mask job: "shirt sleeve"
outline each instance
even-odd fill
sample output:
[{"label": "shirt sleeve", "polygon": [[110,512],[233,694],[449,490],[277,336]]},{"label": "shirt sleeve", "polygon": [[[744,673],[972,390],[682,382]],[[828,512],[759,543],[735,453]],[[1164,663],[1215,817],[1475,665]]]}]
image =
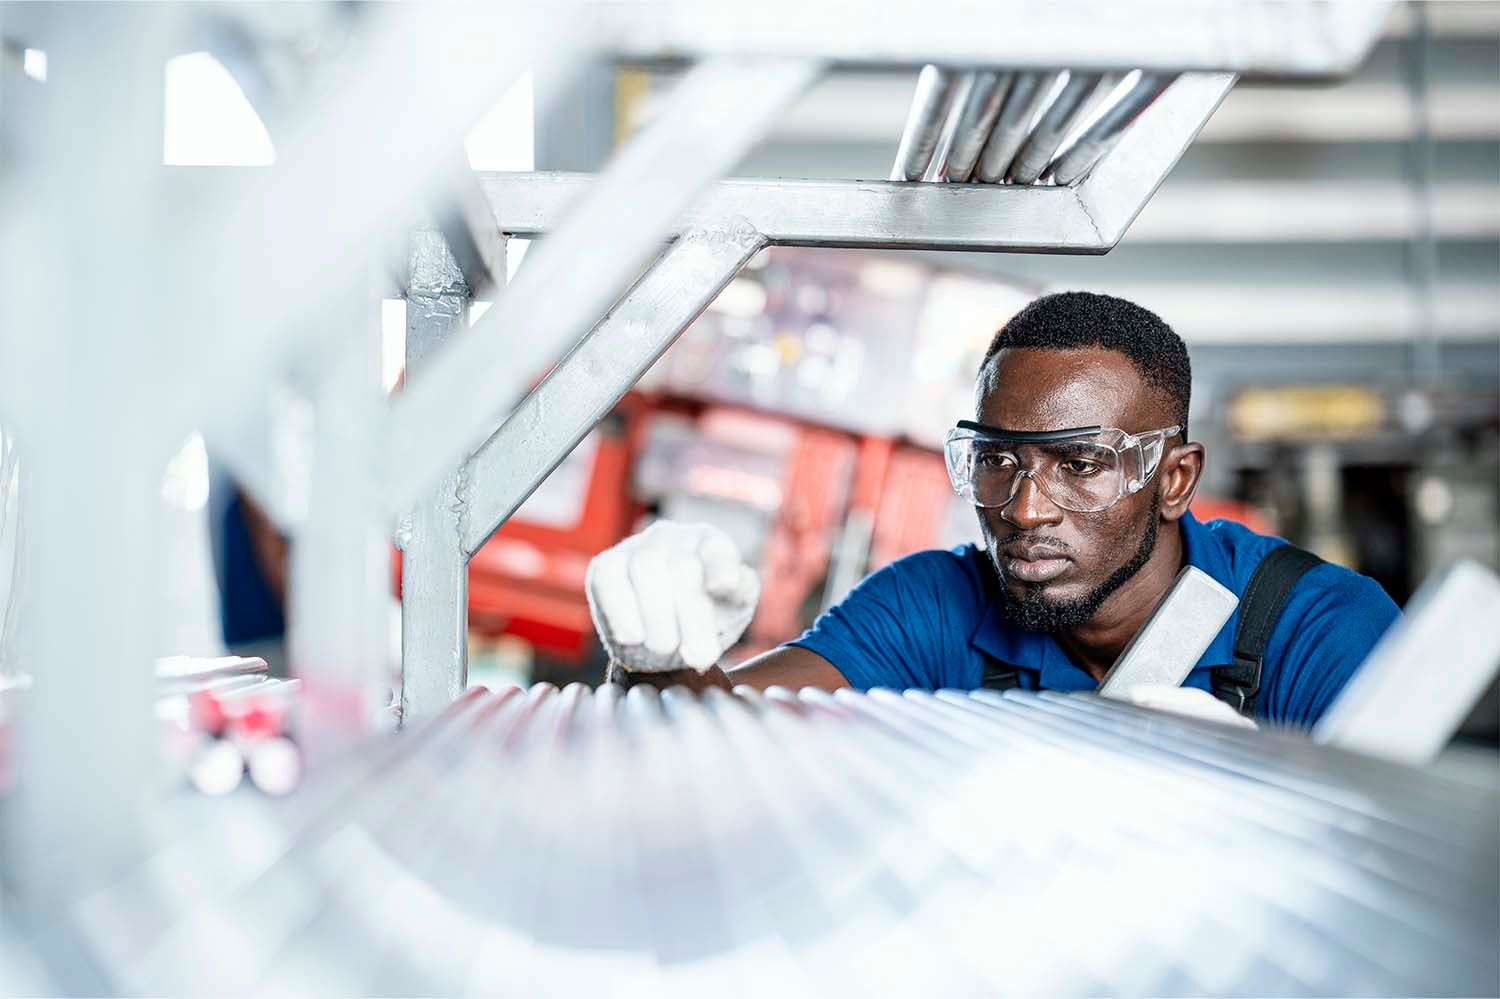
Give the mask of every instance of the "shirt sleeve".
[{"label": "shirt sleeve", "polygon": [[855,689],[865,690],[877,687],[933,689],[961,685],[968,659],[974,654],[967,642],[984,609],[982,585],[970,559],[958,551],[933,550],[907,556],[872,573],[839,603],[820,616],[809,630],[790,644],[807,648],[833,663]]},{"label": "shirt sleeve", "polygon": [[1400,610],[1376,581],[1339,566],[1325,564],[1312,570],[1297,584],[1278,621],[1266,651],[1266,665],[1276,664],[1275,670],[1267,669],[1260,714],[1274,721],[1302,727],[1312,726],[1327,710],[1385,632],[1399,616]]}]

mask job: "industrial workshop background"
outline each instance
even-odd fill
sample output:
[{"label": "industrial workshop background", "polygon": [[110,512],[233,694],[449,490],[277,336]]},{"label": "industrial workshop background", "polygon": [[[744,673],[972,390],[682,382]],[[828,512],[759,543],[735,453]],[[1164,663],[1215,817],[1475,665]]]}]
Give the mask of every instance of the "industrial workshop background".
[{"label": "industrial workshop background", "polygon": [[[719,525],[761,574],[763,597],[735,659],[791,640],[870,571],[911,552],[978,539],[973,510],[951,490],[940,449],[948,427],[972,414],[972,376],[995,330],[1037,294],[1070,288],[1116,293],[1157,311],[1188,342],[1193,364],[1192,434],[1211,454],[1194,510],[1280,536],[1376,579],[1399,605],[1458,559],[1500,571],[1500,3],[975,4],[877,4],[863,20],[814,4],[583,3],[467,5],[0,5],[0,872],[0,991],[21,993],[320,992],[569,994],[602,983],[692,995],[743,972],[745,991],[837,992],[848,981],[1030,993],[1483,991],[1500,980],[1482,941],[1496,922],[1492,883],[1500,708],[1494,680],[1457,725],[1458,761],[1440,775],[1272,739],[1171,731],[1089,701],[1025,707],[945,694],[819,700],[779,714],[764,698],[637,701],[614,730],[617,693],[518,685],[600,685],[605,664],[582,587],[589,559],[659,517]],[[1113,806],[1111,837],[1193,834],[1205,870],[1221,850],[1256,850],[1306,881],[1296,902],[1221,870],[1198,897],[1179,884],[1164,892],[1203,922],[1132,931],[1152,961],[1027,936],[1034,964],[910,970],[947,918],[895,899],[913,886],[1025,923],[1028,899],[1128,918],[1128,898],[1160,885],[1151,866],[1081,842],[1109,891],[1041,874],[1006,901],[975,885],[1019,876],[1015,863],[944,840],[944,864],[924,868],[918,834],[994,813],[961,760],[980,745],[1071,773],[1081,800],[1061,805],[1039,779],[1010,786],[1040,872],[1058,863],[1049,838]],[[749,807],[701,771],[633,806],[618,786],[697,750],[721,721],[763,798]],[[857,972],[834,932],[803,949],[759,940],[760,920],[790,920],[914,927],[901,952]],[[773,785],[810,758],[851,779],[951,788],[952,811]],[[759,898],[730,843],[741,843],[764,878],[799,865],[859,891]],[[798,821],[895,829],[866,857],[799,843]],[[1187,964],[1174,933],[1219,943],[1264,902],[1233,971]],[[1285,926],[1320,928],[1303,961],[1268,965],[1258,946]],[[1379,858],[1361,866],[1296,851],[1340,839]],[[959,735],[923,756],[897,736],[950,723]],[[713,895],[636,889],[695,870]],[[583,750],[561,748],[574,714],[600,727]],[[843,741],[839,712],[882,722]],[[481,737],[515,766],[470,758]],[[602,898],[585,918],[565,906],[590,891]],[[1141,781],[1139,797],[1118,795],[1110,773]],[[669,934],[717,914],[702,940]],[[628,741],[640,756],[629,768],[608,755]],[[994,138],[968,130],[989,105]]]}]

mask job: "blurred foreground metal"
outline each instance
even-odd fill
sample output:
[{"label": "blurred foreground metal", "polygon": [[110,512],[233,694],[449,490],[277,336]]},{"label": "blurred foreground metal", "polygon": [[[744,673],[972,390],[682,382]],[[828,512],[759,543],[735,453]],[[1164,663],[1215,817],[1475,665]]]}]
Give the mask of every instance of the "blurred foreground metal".
[{"label": "blurred foreground metal", "polygon": [[543,686],[470,692],[441,717],[330,771],[290,802],[235,798],[193,835],[164,835],[149,861],[78,903],[69,916],[106,989],[144,993],[617,994],[1077,994],[1494,994],[1499,986],[1500,775],[1441,775],[1322,748],[1291,734],[1247,733],[1177,719],[1086,695],[816,691],[694,695]]}]

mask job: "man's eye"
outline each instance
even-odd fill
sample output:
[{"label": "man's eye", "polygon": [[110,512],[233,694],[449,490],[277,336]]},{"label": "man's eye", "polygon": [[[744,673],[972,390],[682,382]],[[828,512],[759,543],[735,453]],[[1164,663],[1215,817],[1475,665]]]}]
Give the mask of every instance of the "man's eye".
[{"label": "man's eye", "polygon": [[1005,453],[989,452],[981,452],[976,457],[975,463],[977,467],[988,469],[995,469],[1013,466],[1015,461],[1013,456]]},{"label": "man's eye", "polygon": [[1103,466],[1085,459],[1073,458],[1061,462],[1059,467],[1067,474],[1074,477],[1089,477],[1097,474],[1103,470]]}]

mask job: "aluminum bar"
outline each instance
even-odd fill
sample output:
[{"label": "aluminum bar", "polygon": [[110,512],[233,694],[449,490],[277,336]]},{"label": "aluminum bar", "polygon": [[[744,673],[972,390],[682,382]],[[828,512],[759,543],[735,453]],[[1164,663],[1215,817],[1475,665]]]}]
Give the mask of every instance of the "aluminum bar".
[{"label": "aluminum bar", "polygon": [[[726,219],[743,219],[777,245],[1030,252],[1101,253],[1108,249],[1081,203],[1076,188],[1023,188],[854,181],[724,180],[714,187],[671,228],[675,230],[721,226]],[[587,175],[559,173],[517,174],[491,173],[481,177],[500,229],[508,235],[528,238],[554,231],[576,199],[598,182]]]},{"label": "aluminum bar", "polygon": [[747,224],[722,229],[689,231],[676,241],[610,313],[527,396],[468,464],[468,514],[463,519],[462,550],[470,556],[488,539],[708,305],[765,242],[764,237]]},{"label": "aluminum bar", "polygon": [[928,64],[920,71],[890,178],[894,181],[921,181],[927,172],[949,114],[960,75],[957,71]]},{"label": "aluminum bar", "polygon": [[1056,72],[1024,72],[1016,74],[975,168],[974,174],[979,181],[989,184],[998,183],[1005,179],[1017,152],[1025,141],[1037,113],[1054,88],[1060,74]]},{"label": "aluminum bar", "polygon": [[945,175],[949,182],[963,182],[969,179],[989,138],[995,122],[1004,103],[1014,75],[1008,72],[980,71],[975,74],[958,124],[953,143],[947,155]]},{"label": "aluminum bar", "polygon": [[1462,561],[1431,579],[1415,594],[1404,615],[1375,648],[1316,727],[1313,737],[1326,744],[1414,765],[1428,764],[1440,754],[1500,669],[1500,578],[1473,561]]},{"label": "aluminum bar", "polygon": [[1237,608],[1239,599],[1205,572],[1190,565],[1182,569],[1173,585],[1100,682],[1098,693],[1104,697],[1125,698],[1133,688],[1148,686],[1180,686]]},{"label": "aluminum bar", "polygon": [[613,5],[604,13],[602,37],[614,53],[628,60],[651,60],[665,52],[687,57],[770,54],[824,58],[840,65],[1005,67],[1032,70],[1064,66],[1103,72],[1128,66],[1161,71],[1201,70],[1277,76],[1327,76],[1353,72],[1376,42],[1393,5],[1345,0],[1330,3],[1253,0],[1160,0],[1147,5],[1073,0],[1023,3],[997,18],[993,5],[974,0],[945,5],[939,13],[923,0],[884,0],[855,18],[846,6],[806,4],[797,0],[771,0],[731,11],[695,0],[671,0],[649,4]]},{"label": "aluminum bar", "polygon": [[1114,103],[1066,150],[1048,165],[1042,179],[1051,179],[1060,185],[1071,185],[1080,181],[1099,160],[1108,153],[1125,129],[1131,125],[1149,105],[1161,95],[1177,76],[1173,74],[1144,73],[1127,93]]},{"label": "aluminum bar", "polygon": [[1075,71],[1070,71],[1065,85],[1047,108],[1018,152],[1006,175],[1006,179],[1012,183],[1029,184],[1036,182],[1073,126],[1089,95],[1097,89],[1102,79],[1102,74]]},{"label": "aluminum bar", "polygon": [[[432,359],[429,377],[407,390],[394,406],[390,436],[393,475],[386,494],[396,509],[403,509],[461,458],[484,441],[524,392],[524,387],[584,333],[636,277],[672,230],[675,221],[711,181],[731,168],[773,121],[822,71],[816,61],[727,60],[694,67],[682,80],[658,119],[630,142],[573,211],[574,217],[531,251],[526,267],[470,335]],[[511,334],[503,339],[485,334],[486,329],[505,329]],[[509,373],[506,384],[496,384],[496,371]]]},{"label": "aluminum bar", "polygon": [[[471,491],[467,459],[443,478],[438,486],[402,519],[396,541],[402,552],[402,665],[400,701],[402,722],[434,716],[454,700],[467,686],[467,630],[468,584],[467,557],[461,545]],[[428,357],[468,327],[470,288],[444,237],[434,230],[418,230],[412,238],[406,297],[405,385],[418,384],[425,375]],[[497,273],[505,275],[502,261]]]}]

